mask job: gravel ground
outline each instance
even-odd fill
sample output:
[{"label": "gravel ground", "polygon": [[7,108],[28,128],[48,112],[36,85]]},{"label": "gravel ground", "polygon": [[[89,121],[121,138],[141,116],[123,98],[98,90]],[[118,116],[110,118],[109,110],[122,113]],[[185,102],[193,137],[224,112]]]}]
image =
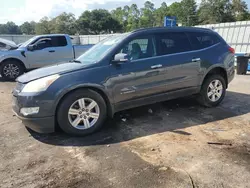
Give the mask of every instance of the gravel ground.
[{"label": "gravel ground", "polygon": [[0,187],[36,188],[49,187],[91,187],[95,188],[102,187],[122,188],[147,187],[176,187],[180,188],[197,187],[202,188],[227,187],[238,188],[249,187],[250,169],[250,75],[237,76],[230,85],[225,99],[219,107],[210,109],[199,106],[193,97],[169,101],[124,111],[116,114],[114,118],[107,121],[103,129],[97,133],[86,137],[71,137],[59,131],[52,134],[38,134],[25,128],[22,124],[13,114],[11,110],[11,92],[16,83],[0,81],[0,161]]}]

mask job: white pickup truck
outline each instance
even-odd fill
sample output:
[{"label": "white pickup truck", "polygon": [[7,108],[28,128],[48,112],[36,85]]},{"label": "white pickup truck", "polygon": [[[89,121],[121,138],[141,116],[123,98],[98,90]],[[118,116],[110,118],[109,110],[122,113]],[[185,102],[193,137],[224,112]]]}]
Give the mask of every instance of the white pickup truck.
[{"label": "white pickup truck", "polygon": [[72,60],[78,57],[90,48],[90,46],[83,46],[79,45],[73,46],[71,41],[71,37],[69,35],[61,34],[52,34],[48,35],[44,35],[36,36],[30,39],[18,47],[17,49],[3,50],[0,51],[0,73],[3,78],[7,80],[13,80],[23,73],[28,70],[59,63],[62,62],[67,62]]}]

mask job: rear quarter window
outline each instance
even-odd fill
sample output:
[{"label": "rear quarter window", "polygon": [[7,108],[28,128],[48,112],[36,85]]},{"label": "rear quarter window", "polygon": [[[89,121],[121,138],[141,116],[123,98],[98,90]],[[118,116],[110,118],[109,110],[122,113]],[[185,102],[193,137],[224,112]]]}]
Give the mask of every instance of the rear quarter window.
[{"label": "rear quarter window", "polygon": [[192,46],[195,50],[202,49],[212,46],[220,42],[220,41],[219,37],[212,33],[207,32],[188,32],[187,34],[191,43]]}]

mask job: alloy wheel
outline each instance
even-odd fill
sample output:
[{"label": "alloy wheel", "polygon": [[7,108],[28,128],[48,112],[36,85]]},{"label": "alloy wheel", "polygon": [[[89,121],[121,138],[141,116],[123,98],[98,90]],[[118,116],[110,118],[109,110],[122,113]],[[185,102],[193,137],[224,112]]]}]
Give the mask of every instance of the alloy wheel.
[{"label": "alloy wheel", "polygon": [[97,102],[92,99],[88,98],[81,98],[74,102],[69,109],[68,114],[68,119],[71,125],[72,126],[77,129],[83,130],[84,129],[88,129],[94,125],[97,121],[100,115],[100,109],[97,103]]},{"label": "alloy wheel", "polygon": [[15,78],[19,75],[20,71],[18,66],[14,64],[13,64],[9,63],[11,64],[6,64],[3,68],[3,73],[5,77],[14,78]]},{"label": "alloy wheel", "polygon": [[220,80],[213,80],[209,85],[207,91],[207,95],[210,101],[214,102],[218,101],[221,97],[223,93],[223,86]]}]

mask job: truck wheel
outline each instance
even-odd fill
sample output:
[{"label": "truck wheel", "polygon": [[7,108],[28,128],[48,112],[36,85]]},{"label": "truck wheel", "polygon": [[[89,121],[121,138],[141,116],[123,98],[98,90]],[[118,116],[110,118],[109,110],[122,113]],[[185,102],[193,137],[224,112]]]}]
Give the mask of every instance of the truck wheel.
[{"label": "truck wheel", "polygon": [[21,66],[21,63],[15,60],[8,60],[1,63],[0,72],[0,73],[3,78],[3,79],[13,81],[19,76],[23,74],[24,72],[24,68],[22,64]]},{"label": "truck wheel", "polygon": [[198,99],[199,103],[207,107],[213,107],[218,105],[221,103],[225,96],[226,90],[226,85],[225,80],[222,76],[218,75],[212,75],[205,80],[204,81]]},{"label": "truck wheel", "polygon": [[98,130],[103,124],[105,120],[107,115],[106,104],[104,100],[101,95],[94,91],[89,89],[81,89],[73,92],[66,96],[60,104],[57,113],[57,120],[59,125],[64,132],[74,135],[81,136],[87,135],[92,133]]}]

